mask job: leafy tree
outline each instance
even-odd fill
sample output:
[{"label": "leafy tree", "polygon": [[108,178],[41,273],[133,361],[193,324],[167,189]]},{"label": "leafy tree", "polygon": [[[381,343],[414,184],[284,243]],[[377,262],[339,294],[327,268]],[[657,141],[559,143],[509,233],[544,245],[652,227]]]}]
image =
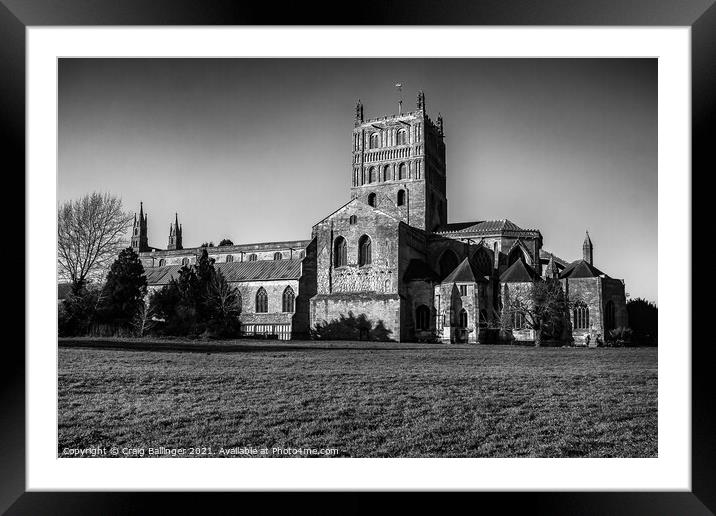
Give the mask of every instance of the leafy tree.
[{"label": "leafy tree", "polygon": [[241,300],[239,292],[237,288],[231,286],[221,271],[216,271],[210,282],[207,299],[207,310],[209,327],[212,333],[217,336],[228,336],[235,335],[240,328],[240,323],[238,317],[241,312]]},{"label": "leafy tree", "polygon": [[147,291],[147,281],[144,269],[138,255],[132,248],[128,247],[120,252],[110,269],[103,290],[103,298],[99,308],[99,316],[105,322],[121,326],[127,326],[144,306],[144,301]]},{"label": "leafy tree", "polygon": [[154,292],[150,298],[150,308],[159,320],[163,320],[162,331],[169,335],[187,335],[199,333],[196,303],[199,298],[200,289],[194,268],[190,266],[183,266],[178,273],[178,278],[172,278],[169,284]]},{"label": "leafy tree", "polygon": [[107,193],[103,194],[95,192],[76,200],[63,203],[58,210],[58,264],[60,276],[72,283],[74,293],[78,295],[88,281],[102,279],[108,267],[126,241],[124,237],[132,222],[132,216],[123,210],[121,198]]},{"label": "leafy tree", "polygon": [[215,246],[212,240],[211,242],[205,242],[200,245],[201,248],[204,248],[215,247]]},{"label": "leafy tree", "polygon": [[219,247],[224,246],[230,246],[234,245],[232,241],[233,240],[227,239],[229,238],[225,238],[221,240],[219,244]]},{"label": "leafy tree", "polygon": [[58,308],[58,334],[63,337],[66,336],[87,335],[93,325],[97,320],[97,316],[98,308],[102,301],[103,290],[96,285],[89,283],[85,283],[72,290],[66,299],[64,299]]},{"label": "leafy tree", "polygon": [[626,306],[628,315],[629,325],[632,330],[632,339],[636,342],[651,345],[657,345],[658,339],[658,309],[655,303],[642,298],[637,298],[628,301]]}]

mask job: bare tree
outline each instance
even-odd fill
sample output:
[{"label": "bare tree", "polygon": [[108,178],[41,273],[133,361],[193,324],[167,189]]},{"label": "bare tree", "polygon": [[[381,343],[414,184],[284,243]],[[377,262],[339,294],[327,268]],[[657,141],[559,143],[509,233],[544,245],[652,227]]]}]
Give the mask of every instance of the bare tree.
[{"label": "bare tree", "polygon": [[58,262],[60,276],[71,282],[75,291],[81,288],[87,281],[100,279],[111,263],[116,257],[120,249],[127,244],[125,236],[132,223],[132,215],[122,210],[122,200],[117,196],[93,192],[77,200],[65,202],[58,208]]},{"label": "bare tree", "polygon": [[536,347],[540,345],[543,333],[552,337],[563,340],[569,337],[569,311],[571,306],[580,300],[568,300],[558,280],[549,279],[536,281],[521,288],[505,289],[503,296],[502,325],[504,329],[511,329],[516,316],[521,318],[527,328],[534,330]]}]

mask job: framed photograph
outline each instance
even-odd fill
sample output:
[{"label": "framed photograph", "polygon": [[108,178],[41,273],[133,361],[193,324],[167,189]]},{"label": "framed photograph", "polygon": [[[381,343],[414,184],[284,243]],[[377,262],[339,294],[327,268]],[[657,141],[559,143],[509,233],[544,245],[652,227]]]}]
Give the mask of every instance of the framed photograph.
[{"label": "framed photograph", "polygon": [[[15,356],[16,374],[3,379],[6,413],[2,508],[13,514],[125,513],[139,510],[150,497],[204,510],[208,493],[189,500],[177,492],[328,491],[467,491],[483,497],[520,495],[537,512],[708,514],[715,506],[708,350],[691,345],[691,171],[714,164],[706,134],[713,124],[716,10],[709,1],[624,7],[547,4],[538,14],[519,3],[389,6],[377,18],[317,16],[293,8],[237,14],[232,5],[173,2],[168,12],[158,5],[56,3],[3,1],[0,11],[7,142],[26,178],[26,348]],[[358,511],[362,498],[353,493],[348,509]]]}]

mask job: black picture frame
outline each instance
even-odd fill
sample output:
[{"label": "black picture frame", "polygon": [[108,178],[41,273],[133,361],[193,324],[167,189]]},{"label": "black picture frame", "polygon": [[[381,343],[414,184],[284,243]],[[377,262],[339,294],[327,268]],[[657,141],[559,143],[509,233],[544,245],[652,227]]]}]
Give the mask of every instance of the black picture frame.
[{"label": "black picture frame", "polygon": [[[373,9],[335,2],[332,7],[299,3],[266,3],[259,5],[222,0],[0,0],[0,118],[8,172],[25,170],[25,29],[30,26],[137,25],[454,25],[691,26],[692,35],[692,186],[716,168],[710,135],[714,133],[716,99],[716,0],[579,0],[545,0],[435,1],[425,0],[373,2]],[[10,514],[144,514],[149,504],[160,503],[164,511],[211,513],[211,503],[247,508],[256,503],[264,506],[270,496],[273,509],[278,501],[295,511],[305,505],[314,513],[362,513],[383,502],[373,494],[352,492],[337,502],[321,496],[320,503],[305,500],[307,494],[291,493],[280,498],[262,493],[121,493],[25,492],[25,353],[18,340],[5,343],[4,356],[8,365],[0,376],[0,436],[0,509]],[[692,353],[692,488],[691,492],[486,493],[452,494],[449,501],[459,504],[511,507],[524,504],[534,513],[606,514],[712,514],[716,509],[716,427],[712,402],[716,390],[711,380],[712,356],[708,341],[691,347],[691,336],[684,328],[684,338]],[[410,505],[425,508],[424,493],[414,493],[401,504],[402,512],[411,510]],[[686,260],[691,258],[690,236],[681,240],[689,243],[683,254]]]}]

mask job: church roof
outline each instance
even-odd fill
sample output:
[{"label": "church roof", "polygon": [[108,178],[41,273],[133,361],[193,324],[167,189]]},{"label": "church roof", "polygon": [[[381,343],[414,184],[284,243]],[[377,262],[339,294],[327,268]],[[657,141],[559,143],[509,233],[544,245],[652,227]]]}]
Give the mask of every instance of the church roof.
[{"label": "church roof", "polygon": [[559,278],[584,278],[606,276],[604,273],[583,259],[570,263],[561,273]]},{"label": "church roof", "polygon": [[[223,262],[214,265],[216,269],[221,271],[229,282],[298,279],[301,274],[301,260],[260,260],[258,261],[232,262]],[[172,265],[168,266],[147,268],[145,271],[148,285],[164,285],[169,283],[172,277],[177,277],[182,265]]]},{"label": "church roof", "polygon": [[411,259],[405,272],[404,277],[404,281],[423,280],[437,280],[438,276],[424,261],[417,259]]},{"label": "church roof", "polygon": [[536,272],[532,267],[528,265],[522,260],[518,260],[510,266],[500,277],[500,283],[521,283],[534,281],[538,276]]},{"label": "church roof", "polygon": [[485,282],[487,281],[467,258],[465,258],[443,281],[443,283],[453,283],[460,282],[464,283]]},{"label": "church roof", "polygon": [[540,248],[540,261],[549,262],[552,258],[559,267],[563,268],[570,264],[569,262],[557,256],[550,252]]},{"label": "church roof", "polygon": [[512,233],[532,233],[538,230],[530,229],[525,229],[521,228],[511,221],[506,218],[501,220],[491,220],[471,222],[453,223],[444,225],[437,233],[454,233],[479,234]]}]

